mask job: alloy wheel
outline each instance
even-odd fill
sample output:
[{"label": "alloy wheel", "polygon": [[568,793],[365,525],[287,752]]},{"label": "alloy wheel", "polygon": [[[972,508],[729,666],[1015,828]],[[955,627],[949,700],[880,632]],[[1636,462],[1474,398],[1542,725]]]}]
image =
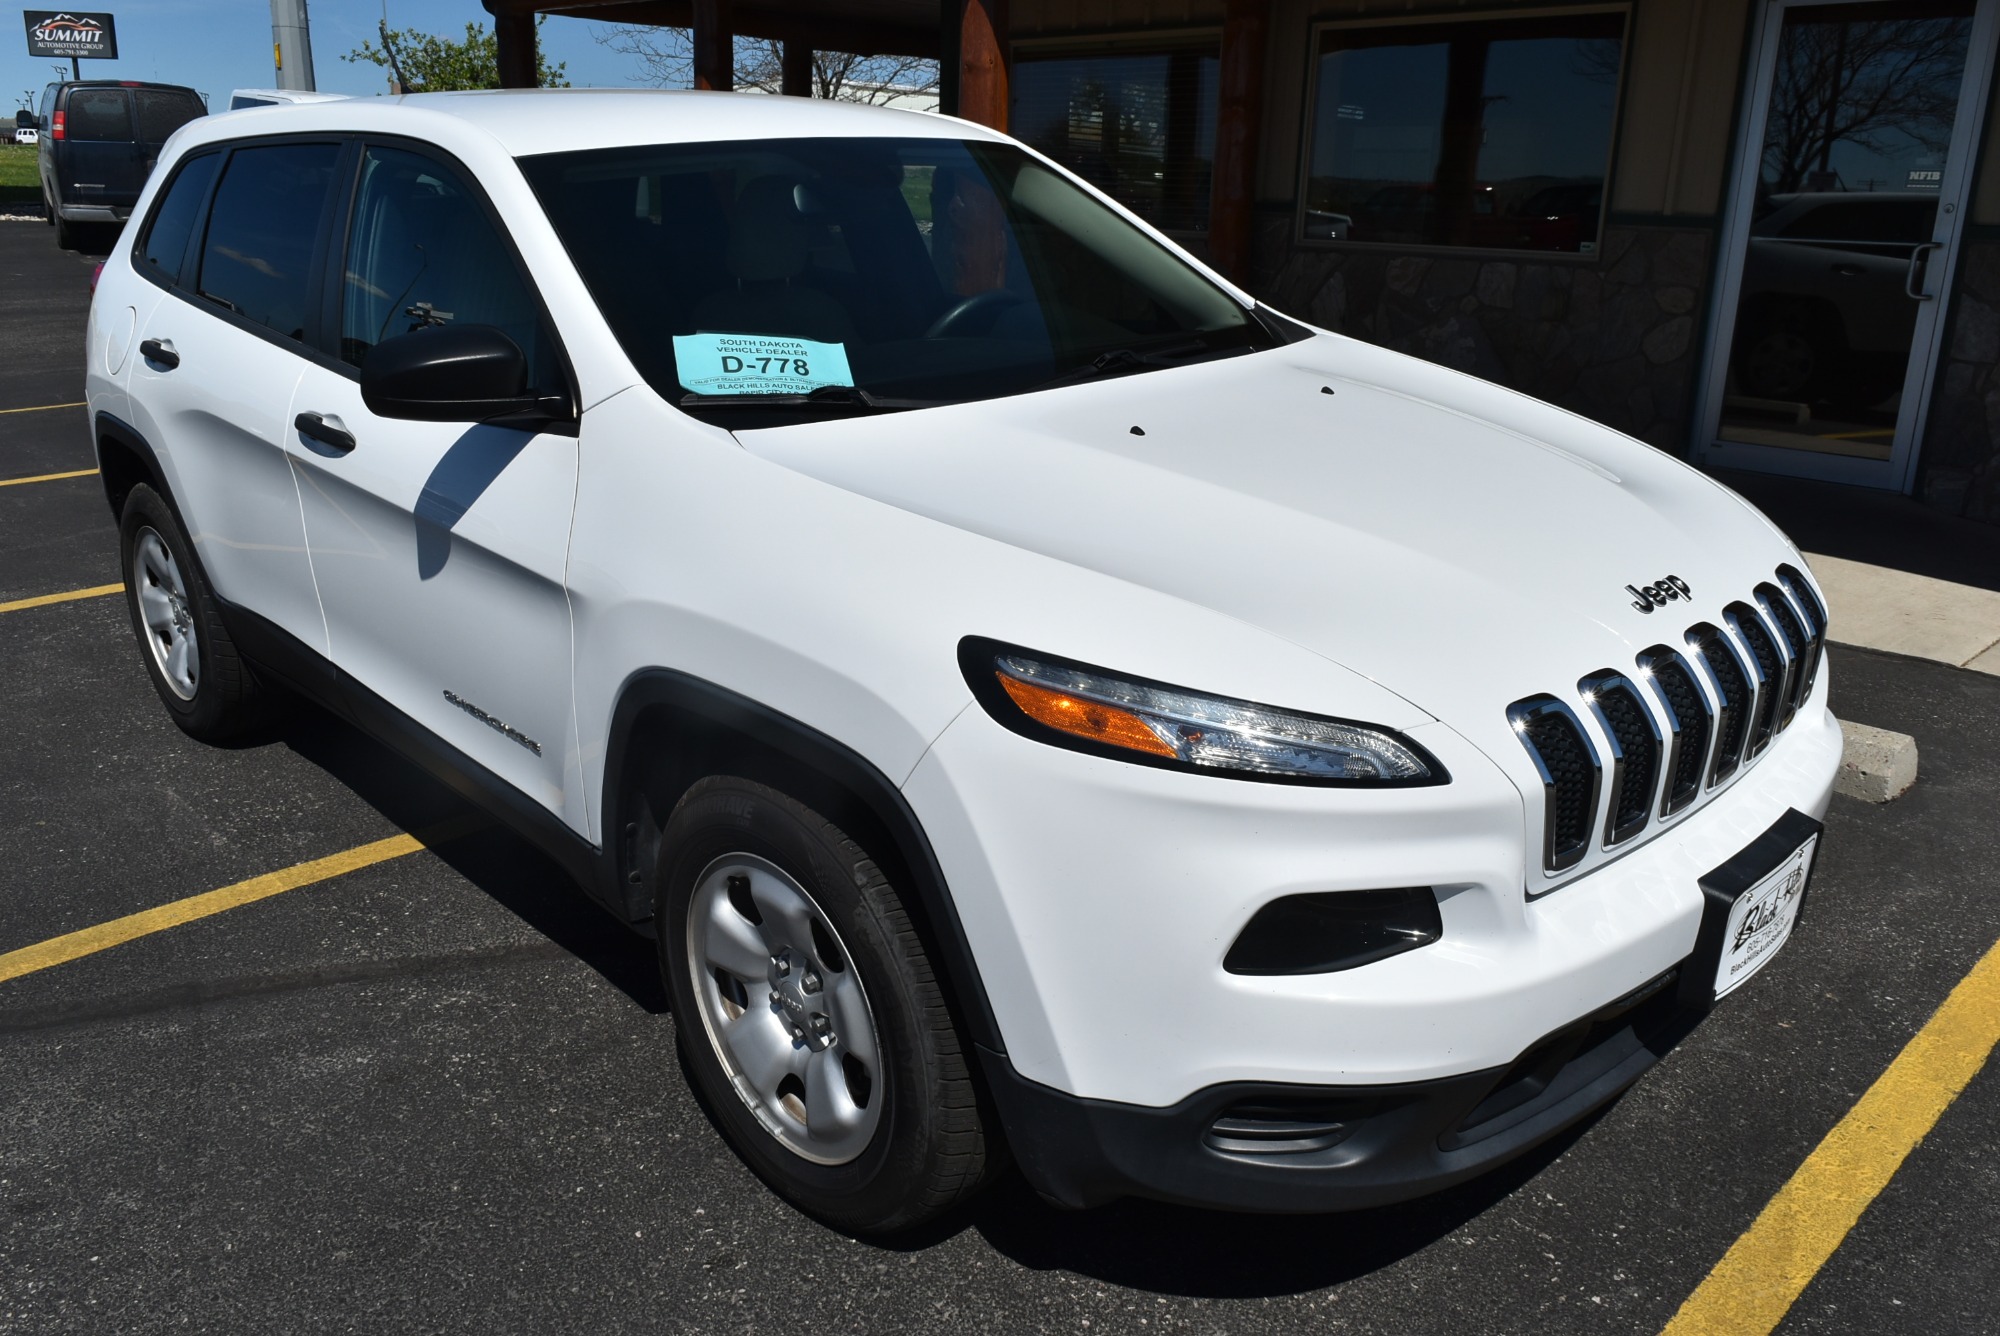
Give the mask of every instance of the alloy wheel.
[{"label": "alloy wheel", "polygon": [[704,1029],[736,1093],[767,1133],[797,1156],[822,1166],[848,1163],[866,1150],[880,1122],[884,1101],[879,1033],[852,958],[831,924],[799,882],[778,866],[754,855],[732,852],[712,861],[696,881],[687,919],[687,962]]}]

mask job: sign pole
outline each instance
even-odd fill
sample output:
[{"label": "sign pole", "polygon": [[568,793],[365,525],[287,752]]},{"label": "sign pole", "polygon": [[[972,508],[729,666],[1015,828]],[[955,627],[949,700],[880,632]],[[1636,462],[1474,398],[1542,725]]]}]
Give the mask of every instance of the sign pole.
[{"label": "sign pole", "polygon": [[70,58],[72,77],[72,81],[80,81],[80,68],[77,56],[73,55]]}]

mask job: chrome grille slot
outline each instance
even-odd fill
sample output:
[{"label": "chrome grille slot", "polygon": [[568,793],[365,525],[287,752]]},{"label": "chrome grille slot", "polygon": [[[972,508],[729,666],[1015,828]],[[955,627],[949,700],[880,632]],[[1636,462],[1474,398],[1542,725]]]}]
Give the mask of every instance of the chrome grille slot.
[{"label": "chrome grille slot", "polygon": [[1701,623],[1688,629],[1687,642],[1706,671],[1716,699],[1716,743],[1706,781],[1711,788],[1732,776],[1744,758],[1753,695],[1749,674],[1727,636],[1713,624]]},{"label": "chrome grille slot", "polygon": [[1823,653],[1829,623],[1827,613],[1801,572],[1789,564],[1778,567],[1778,582],[1790,596],[1796,609],[1804,619],[1807,642],[1795,695],[1795,706],[1802,708],[1811,695]]},{"label": "chrome grille slot", "polygon": [[1601,783],[1601,765],[1590,739],[1570,707],[1551,696],[1536,696],[1517,701],[1506,710],[1509,721],[1536,766],[1545,789],[1543,832],[1544,868],[1553,873],[1576,865],[1588,851]]},{"label": "chrome grille slot", "polygon": [[1696,682],[1691,665],[1678,653],[1662,644],[1643,652],[1637,660],[1643,678],[1650,681],[1669,728],[1665,772],[1666,778],[1659,811],[1663,819],[1686,809],[1698,796],[1713,729],[1710,707]]},{"label": "chrome grille slot", "polygon": [[1752,759],[1760,754],[1775,734],[1779,703],[1788,679],[1788,663],[1763,620],[1751,605],[1737,601],[1724,609],[1724,619],[1750,652],[1755,683],[1755,702],[1746,755]]},{"label": "chrome grille slot", "polygon": [[1784,692],[1779,704],[1775,728],[1780,732],[1789,726],[1803,700],[1798,688],[1805,679],[1804,667],[1808,648],[1808,639],[1801,620],[1783,591],[1774,585],[1766,583],[1756,587],[1757,601],[1767,620],[1777,630],[1781,648],[1786,652],[1788,661]]},{"label": "chrome grille slot", "polygon": [[1582,679],[1577,688],[1609,741],[1611,750],[1610,798],[1603,837],[1608,848],[1639,834],[1648,822],[1659,777],[1662,742],[1661,732],[1628,677],[1607,670]]}]

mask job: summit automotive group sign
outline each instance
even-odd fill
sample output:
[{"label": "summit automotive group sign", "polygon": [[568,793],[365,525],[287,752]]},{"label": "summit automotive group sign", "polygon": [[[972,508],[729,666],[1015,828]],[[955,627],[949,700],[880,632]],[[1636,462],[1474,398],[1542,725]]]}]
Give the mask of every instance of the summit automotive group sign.
[{"label": "summit automotive group sign", "polygon": [[62,11],[24,11],[29,54],[38,57],[116,59],[117,47],[113,15],[109,13]]}]

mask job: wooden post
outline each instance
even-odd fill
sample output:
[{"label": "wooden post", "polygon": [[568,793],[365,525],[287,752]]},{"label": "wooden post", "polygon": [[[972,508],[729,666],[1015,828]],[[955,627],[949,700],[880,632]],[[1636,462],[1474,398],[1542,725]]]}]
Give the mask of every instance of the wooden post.
[{"label": "wooden post", "polygon": [[959,42],[958,116],[1003,132],[1008,127],[1010,58],[1008,0],[962,0]]},{"label": "wooden post", "polygon": [[1226,276],[1241,283],[1247,275],[1252,224],[1270,0],[1226,0],[1218,81],[1218,107],[1210,207],[1209,250],[1211,262]]},{"label": "wooden post", "polygon": [[494,14],[498,75],[501,88],[533,88],[538,86],[537,69],[537,42],[534,14],[526,12],[498,12]]},{"label": "wooden post", "polygon": [[814,50],[808,43],[788,39],[782,43],[781,70],[781,92],[784,96],[814,97]]},{"label": "wooden post", "polygon": [[693,24],[694,88],[718,91],[733,91],[734,83],[733,31],[731,23],[730,0],[694,0],[692,11]]}]

